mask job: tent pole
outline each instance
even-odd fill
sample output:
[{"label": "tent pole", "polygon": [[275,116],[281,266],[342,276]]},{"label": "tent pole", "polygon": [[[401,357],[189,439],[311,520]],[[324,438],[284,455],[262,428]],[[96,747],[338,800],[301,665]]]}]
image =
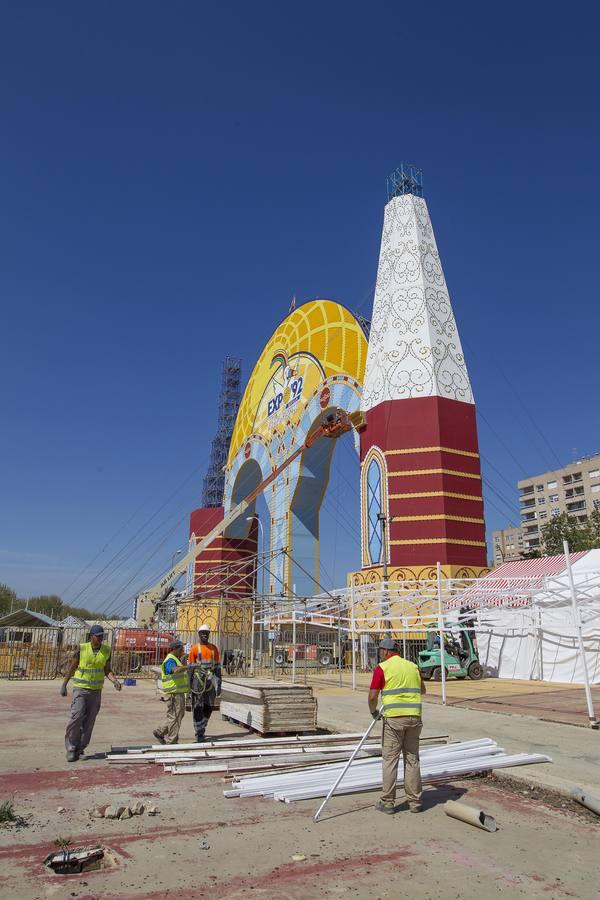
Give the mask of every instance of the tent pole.
[{"label": "tent pole", "polygon": [[354,583],[352,579],[350,587],[351,609],[351,637],[352,659],[352,690],[356,691],[356,630],[355,615],[354,592]]},{"label": "tent pole", "polygon": [[563,546],[570,588],[574,622],[577,634],[582,663],[589,722],[592,728],[598,728],[599,726],[595,716],[593,704],[583,638],[580,614],[577,605],[577,599],[570,558],[568,542],[563,540]]},{"label": "tent pole", "polygon": [[440,637],[440,650],[441,672],[442,694],[442,705],[446,706],[446,681],[445,658],[445,641],[442,598],[441,564],[438,560],[437,565],[437,582],[438,604],[438,614]]}]

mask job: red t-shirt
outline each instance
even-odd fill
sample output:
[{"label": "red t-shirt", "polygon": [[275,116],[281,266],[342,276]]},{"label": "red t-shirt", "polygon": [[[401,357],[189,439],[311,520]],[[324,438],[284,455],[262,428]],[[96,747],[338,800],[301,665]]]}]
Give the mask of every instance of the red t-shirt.
[{"label": "red t-shirt", "polygon": [[374,670],[370,687],[371,690],[383,690],[385,683],[385,677],[384,672],[380,665],[377,665]]}]

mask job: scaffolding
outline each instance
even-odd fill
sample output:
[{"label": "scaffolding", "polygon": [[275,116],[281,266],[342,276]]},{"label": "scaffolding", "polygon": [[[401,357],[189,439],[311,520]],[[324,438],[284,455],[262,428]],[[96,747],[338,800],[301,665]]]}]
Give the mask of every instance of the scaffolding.
[{"label": "scaffolding", "polygon": [[422,170],[414,166],[401,163],[399,167],[390,175],[387,178],[387,187],[388,201],[395,197],[410,194],[419,197],[423,197],[423,183]]},{"label": "scaffolding", "polygon": [[227,356],[223,363],[219,404],[217,432],[212,442],[209,467],[203,483],[203,492],[202,503],[205,508],[213,508],[222,506],[225,480],[224,469],[226,463],[236,418],[241,398],[241,359]]}]

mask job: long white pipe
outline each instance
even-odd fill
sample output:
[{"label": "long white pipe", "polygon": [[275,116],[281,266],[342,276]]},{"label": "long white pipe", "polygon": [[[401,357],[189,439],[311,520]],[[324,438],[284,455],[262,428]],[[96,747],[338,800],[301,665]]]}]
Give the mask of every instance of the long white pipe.
[{"label": "long white pipe", "polygon": [[[421,749],[421,759],[428,760],[441,754],[445,756],[447,753],[453,755],[457,753],[478,749],[487,754],[493,752],[498,746],[495,741],[488,738],[484,738],[463,742],[459,742],[439,747],[429,747]],[[328,770],[332,775],[343,768],[343,765],[336,765],[332,763]],[[355,770],[362,765],[371,762],[368,760],[358,760],[355,765]],[[309,774],[310,770],[308,765],[304,771]],[[252,779],[244,779],[244,784]]]},{"label": "long white pipe", "polygon": [[356,691],[356,645],[355,624],[354,589],[354,585],[351,581],[350,589],[351,611],[351,632],[352,664],[352,690]]},{"label": "long white pipe", "polygon": [[[440,781],[463,775],[525,764],[551,761],[547,756],[522,754],[507,756],[501,755],[483,756],[473,759],[450,763],[432,763],[422,768],[422,777],[424,781]],[[250,797],[254,796],[271,797],[276,800],[287,802],[323,797],[328,789],[328,784],[322,781],[307,785],[296,782],[288,786],[284,785],[274,791],[266,790],[259,783],[253,790],[243,791],[240,795],[233,792],[224,792],[226,796]],[[376,771],[364,771],[360,780],[348,779],[338,793],[349,794],[381,789],[382,782],[380,765]],[[403,784],[403,773],[399,774],[398,784]],[[265,775],[265,780],[270,777]]]},{"label": "long white pipe", "polygon": [[577,599],[570,558],[568,542],[564,540],[563,545],[570,589],[574,623],[577,632],[579,647],[582,663],[589,722],[591,727],[596,728],[598,727],[594,710],[588,670],[580,616],[577,604]]},{"label": "long white pipe", "polygon": [[365,743],[375,725],[379,721],[379,717],[373,719],[358,745],[356,747],[349,759],[346,765],[329,791],[326,797],[314,817],[314,821],[316,822],[330,799],[346,774],[351,765]]},{"label": "long white pipe", "polygon": [[[287,744],[310,744],[323,742],[328,743],[336,741],[349,741],[361,739],[362,733],[353,732],[349,733],[302,735],[274,738],[245,738],[207,741],[200,743],[185,743],[173,745],[152,745],[142,748],[131,748],[126,751],[134,754],[158,751],[164,752],[170,750],[178,752],[184,750],[217,749],[251,745],[258,745],[265,746]],[[117,752],[114,748],[112,753]]]},{"label": "long white pipe", "polygon": [[[327,780],[329,788],[333,779],[347,768],[343,763],[333,764],[317,772],[313,769],[305,769],[291,776],[283,775],[276,775],[268,776],[266,780],[261,776],[242,778],[233,791],[226,793],[226,796],[233,796],[235,792],[243,792],[247,789],[255,790],[259,785],[273,791],[291,782],[296,782],[305,786],[316,778],[320,781]],[[426,748],[421,751],[421,758],[424,764],[431,764],[440,760],[448,762],[465,757],[489,756],[493,754],[502,752],[495,742],[489,739],[479,739],[441,747]],[[381,781],[381,764],[379,760],[375,761],[375,767],[372,759],[364,759],[356,761],[352,777],[362,778],[365,770],[371,768]]]},{"label": "long white pipe", "polygon": [[442,705],[446,705],[446,678],[445,655],[444,623],[443,608],[441,570],[441,565],[439,560],[436,565],[437,573],[438,612],[440,637],[440,653],[441,671],[442,693]]},{"label": "long white pipe", "polygon": [[[477,760],[467,761],[449,766],[440,765],[422,769],[422,780],[426,782],[445,780],[463,775],[496,769],[543,762],[552,762],[549,757],[539,754],[518,754],[511,756],[498,756],[482,757]],[[274,799],[281,800],[287,803],[307,799],[316,799],[323,796],[326,790],[326,786],[305,792],[300,790],[277,794]],[[344,794],[361,792],[381,789],[382,781],[380,776],[378,780],[367,783],[346,783],[340,793]],[[403,784],[403,779],[399,779],[399,784]]]},{"label": "long white pipe", "polygon": [[[259,775],[243,778],[230,790],[225,792],[225,796],[244,796],[257,793],[267,797],[277,794],[287,794],[297,789],[303,794],[310,790],[319,790],[314,796],[322,796],[326,794],[331,785],[331,777],[340,770],[342,764],[338,764],[290,773],[265,776]],[[499,748],[488,750],[481,748],[481,752],[468,755],[461,759],[460,754],[452,758],[434,757],[423,759],[423,771],[430,771],[433,767],[442,772],[452,771],[458,766],[462,766],[469,770],[480,768],[483,760],[484,769],[495,767],[498,761],[506,758]],[[369,785],[376,786],[381,785],[381,765],[379,760],[364,759],[357,761],[353,771],[346,781],[342,793],[347,792],[350,787],[358,785],[357,790],[363,789]],[[399,774],[403,775],[403,767],[399,766]],[[519,759],[528,755],[518,754]]]},{"label": "long white pipe", "polygon": [[[318,753],[338,753],[342,751],[354,751],[355,744],[338,744],[331,746],[307,746],[283,748],[245,749],[190,751],[180,754],[175,753],[163,754],[159,752],[155,754],[145,754],[139,757],[128,755],[108,757],[109,763],[118,764],[129,764],[139,761],[151,763],[167,764],[177,761],[208,759],[227,759],[289,755],[308,755]],[[380,741],[375,741],[368,744],[366,749],[380,751]]]}]

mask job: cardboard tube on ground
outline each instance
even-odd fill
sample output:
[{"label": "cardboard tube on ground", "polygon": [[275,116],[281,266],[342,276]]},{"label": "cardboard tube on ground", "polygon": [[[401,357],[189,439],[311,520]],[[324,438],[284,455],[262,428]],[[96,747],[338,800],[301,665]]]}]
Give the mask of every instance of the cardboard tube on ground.
[{"label": "cardboard tube on ground", "polygon": [[447,815],[486,831],[490,832],[494,832],[498,829],[494,818],[479,810],[459,802],[450,800],[445,803],[444,810]]},{"label": "cardboard tube on ground", "polygon": [[577,787],[572,790],[571,795],[575,800],[598,815],[600,816],[600,800],[595,797],[590,795],[580,787]]}]

